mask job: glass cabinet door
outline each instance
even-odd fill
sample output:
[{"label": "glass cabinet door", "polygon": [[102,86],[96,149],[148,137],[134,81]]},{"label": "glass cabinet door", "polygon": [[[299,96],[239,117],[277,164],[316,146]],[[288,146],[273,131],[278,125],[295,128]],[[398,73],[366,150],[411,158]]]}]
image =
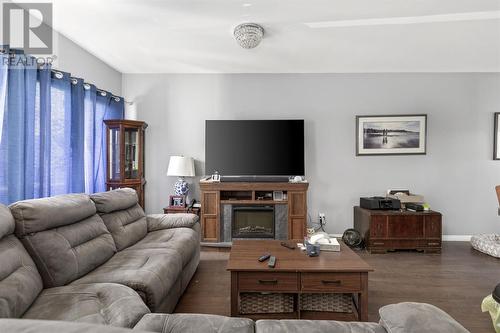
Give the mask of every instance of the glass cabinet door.
[{"label": "glass cabinet door", "polygon": [[125,128],[125,137],[124,141],[125,157],[125,161],[124,165],[125,171],[125,179],[139,179],[139,147],[140,143],[139,131],[137,128]]},{"label": "glass cabinet door", "polygon": [[120,180],[120,128],[108,128],[109,134],[109,162],[108,160],[109,176],[110,180]]}]

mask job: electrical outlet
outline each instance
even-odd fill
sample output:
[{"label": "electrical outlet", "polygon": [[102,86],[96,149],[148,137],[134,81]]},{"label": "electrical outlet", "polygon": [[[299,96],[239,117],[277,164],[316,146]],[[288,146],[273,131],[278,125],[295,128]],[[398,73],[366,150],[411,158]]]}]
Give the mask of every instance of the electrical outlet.
[{"label": "electrical outlet", "polygon": [[321,226],[322,226],[326,224],[326,220],[325,213],[321,213],[321,212],[317,215],[319,215],[319,222]]}]

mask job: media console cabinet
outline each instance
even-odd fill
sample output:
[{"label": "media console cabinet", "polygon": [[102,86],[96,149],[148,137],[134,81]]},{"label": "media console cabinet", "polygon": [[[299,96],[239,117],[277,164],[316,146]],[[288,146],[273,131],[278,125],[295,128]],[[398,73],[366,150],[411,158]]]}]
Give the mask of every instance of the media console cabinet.
[{"label": "media console cabinet", "polygon": [[356,206],[354,209],[354,228],[361,234],[364,239],[366,247],[371,253],[384,253],[389,250],[394,250],[411,249],[437,253],[441,253],[442,231],[442,214],[434,211],[424,212],[394,211],[384,210],[372,210],[366,209]]},{"label": "media console cabinet", "polygon": [[[288,239],[303,240],[306,233],[307,217],[307,197],[308,183],[264,182],[216,182],[200,181],[201,197],[201,216],[202,242],[221,242],[221,211],[222,205],[226,204],[242,206],[252,206],[264,205],[268,206],[283,205],[287,205],[287,231]],[[282,200],[274,200],[273,195],[273,191],[281,191],[283,195]]]}]

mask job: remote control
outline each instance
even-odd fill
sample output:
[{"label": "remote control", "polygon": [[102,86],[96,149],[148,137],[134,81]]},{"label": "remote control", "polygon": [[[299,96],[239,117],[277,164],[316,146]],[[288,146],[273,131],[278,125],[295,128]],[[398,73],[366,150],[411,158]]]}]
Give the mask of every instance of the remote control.
[{"label": "remote control", "polygon": [[263,255],[257,260],[260,262],[262,262],[270,258],[272,256],[268,253],[267,253]]},{"label": "remote control", "polygon": [[271,256],[268,263],[268,267],[273,268],[275,267],[276,263],[277,260],[275,256]]},{"label": "remote control", "polygon": [[281,246],[285,247],[291,250],[294,250],[295,248],[296,247],[285,242],[281,242]]}]

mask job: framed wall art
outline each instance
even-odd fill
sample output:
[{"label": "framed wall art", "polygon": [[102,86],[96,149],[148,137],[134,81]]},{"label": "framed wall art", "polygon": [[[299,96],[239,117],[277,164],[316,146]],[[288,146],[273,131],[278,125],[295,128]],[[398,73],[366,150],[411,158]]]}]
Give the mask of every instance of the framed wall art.
[{"label": "framed wall art", "polygon": [[494,113],[494,148],[493,159],[496,160],[500,160],[500,150],[499,152],[500,145],[500,141],[499,143],[500,137],[499,128],[500,112],[496,112],[498,113]]},{"label": "framed wall art", "polygon": [[424,114],[420,115],[406,115],[356,116],[356,156],[371,155],[405,155],[426,154],[427,115]]}]

